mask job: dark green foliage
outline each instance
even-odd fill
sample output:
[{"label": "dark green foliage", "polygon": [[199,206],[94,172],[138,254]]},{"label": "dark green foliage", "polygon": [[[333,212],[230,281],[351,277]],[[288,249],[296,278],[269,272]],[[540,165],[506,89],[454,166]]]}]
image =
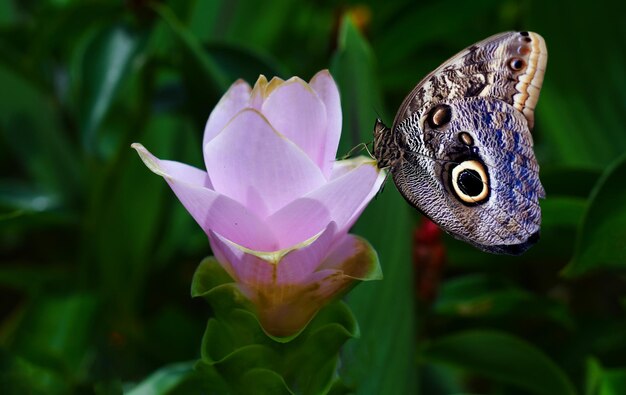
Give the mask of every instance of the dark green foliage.
[{"label": "dark green foliage", "polygon": [[[421,394],[544,394],[616,395],[626,393],[626,132],[626,31],[620,2],[472,1],[254,1],[7,1],[0,2],[0,347],[0,394],[218,394],[226,391],[284,393],[295,386],[298,393]],[[284,349],[255,344],[233,323],[254,324],[254,318],[244,312],[228,321],[218,320],[220,307],[189,298],[189,288],[196,265],[210,253],[206,237],[159,178],[149,173],[128,145],[139,140],[160,157],[202,166],[200,142],[205,121],[224,90],[238,77],[253,83],[257,75],[310,78],[316,71],[329,67],[341,90],[344,125],[339,157],[359,143],[370,141],[376,116],[390,124],[401,100],[422,77],[459,50],[494,33],[508,30],[533,30],[544,36],[550,53],[533,136],[547,198],[542,203],[542,240],[522,257],[490,256],[447,236],[424,237],[419,215],[408,206],[390,183],[368,208],[354,229],[377,249],[385,279],[357,286],[346,299],[361,328],[358,339],[350,322],[320,331],[303,350],[316,362],[285,374]],[[339,367],[335,364],[336,339],[348,340]],[[217,376],[220,370],[242,379],[234,387]],[[293,366],[305,357],[292,350]]]},{"label": "dark green foliage", "polygon": [[497,332],[479,330],[463,332],[438,339],[427,345],[423,352],[424,358],[431,361],[447,363],[451,365],[458,366],[470,372],[475,372],[490,378],[522,387],[534,394],[543,394],[547,395],[556,394],[570,395],[575,393],[573,386],[565,375],[548,357],[531,345],[513,336]]}]

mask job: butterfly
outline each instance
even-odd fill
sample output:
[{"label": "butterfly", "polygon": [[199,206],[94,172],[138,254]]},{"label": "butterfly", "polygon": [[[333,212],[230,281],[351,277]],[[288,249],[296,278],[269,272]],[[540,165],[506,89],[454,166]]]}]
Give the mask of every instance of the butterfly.
[{"label": "butterfly", "polygon": [[539,167],[534,154],[531,131],[534,124],[534,110],[538,100],[547,62],[547,52],[544,39],[534,32],[502,32],[467,48],[451,58],[425,77],[407,96],[398,110],[391,129],[378,120],[375,125],[373,154],[380,168],[388,168],[399,191],[408,202],[453,236],[490,253],[520,255],[538,241],[542,213],[538,201],[546,195],[539,179]]}]

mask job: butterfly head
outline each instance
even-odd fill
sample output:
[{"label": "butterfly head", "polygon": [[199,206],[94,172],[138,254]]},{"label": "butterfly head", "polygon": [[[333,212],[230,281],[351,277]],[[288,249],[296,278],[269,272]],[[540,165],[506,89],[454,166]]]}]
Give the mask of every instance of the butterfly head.
[{"label": "butterfly head", "polygon": [[402,152],[389,128],[379,119],[377,119],[374,128],[374,137],[373,154],[377,161],[378,167],[382,169],[387,168],[392,168],[398,161]]}]

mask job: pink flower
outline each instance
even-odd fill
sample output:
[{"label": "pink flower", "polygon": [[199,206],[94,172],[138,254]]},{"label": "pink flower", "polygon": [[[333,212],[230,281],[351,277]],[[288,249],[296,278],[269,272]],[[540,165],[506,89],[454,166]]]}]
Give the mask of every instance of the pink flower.
[{"label": "pink flower", "polygon": [[376,254],[364,240],[347,233],[382,184],[384,173],[378,170],[374,160],[364,157],[335,161],[341,131],[342,119],[338,88],[328,71],[321,71],[307,83],[296,76],[286,81],[276,78],[269,82],[261,75],[253,88],[241,80],[234,83],[212,111],[205,128],[203,146],[206,172],[178,162],[157,159],[140,144],[132,144],[149,169],[164,177],[184,206],[207,234],[216,258],[256,307],[260,322],[268,333],[281,336],[290,335],[300,330],[325,303],[351,286],[355,280],[382,278]]}]

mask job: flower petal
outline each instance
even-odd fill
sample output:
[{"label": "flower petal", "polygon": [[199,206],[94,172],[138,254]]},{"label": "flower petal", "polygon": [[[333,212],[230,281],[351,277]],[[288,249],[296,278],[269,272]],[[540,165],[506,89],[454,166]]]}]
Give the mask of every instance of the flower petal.
[{"label": "flower petal", "polygon": [[214,230],[230,240],[251,249],[266,250],[274,250],[277,246],[277,242],[272,232],[264,222],[239,203],[208,188],[208,181],[206,174],[199,170],[178,162],[160,160],[154,156],[140,144],[133,144],[132,147],[136,149],[146,166],[156,174],[163,176],[181,202],[204,231],[208,234],[210,230]]},{"label": "flower petal", "polygon": [[256,109],[260,111],[264,100],[265,100],[266,96],[265,94],[268,83],[267,78],[262,73],[258,78],[254,85],[250,94],[250,107]]},{"label": "flower petal", "polygon": [[366,160],[366,158],[360,155],[359,157],[341,160],[336,160],[333,164],[331,175],[329,179],[331,181],[342,176],[355,168],[360,164]]},{"label": "flower petal", "polygon": [[346,234],[340,241],[336,242],[332,250],[319,267],[317,273],[311,277],[317,277],[319,272],[325,272],[330,270],[339,271],[345,276],[355,279],[366,281],[367,280],[377,280],[382,279],[382,272],[379,262],[377,253],[369,243],[364,239],[358,236],[350,234]]},{"label": "flower petal", "polygon": [[316,92],[325,106],[327,118],[325,136],[325,143],[321,158],[321,167],[325,176],[329,178],[338,147],[341,133],[342,123],[342,115],[339,91],[335,82],[328,70],[322,70],[315,75],[310,81],[310,85]]},{"label": "flower petal", "polygon": [[[296,332],[306,325],[320,308],[356,284],[356,280],[374,280],[383,278],[376,253],[369,244],[362,239],[352,235],[346,235],[323,264],[322,269],[311,274],[306,280],[299,283],[297,287],[273,289],[264,288],[260,289],[250,288],[247,293],[252,299],[258,310],[260,322],[267,332],[276,336],[287,336]],[[278,293],[282,298],[274,297]]]},{"label": "flower petal", "polygon": [[[348,220],[344,229],[348,229],[351,228],[370,202],[376,195],[380,191],[381,187],[387,178],[388,174],[386,170],[380,170],[372,188],[361,204],[359,206],[349,220]],[[332,174],[331,179],[342,176],[339,174],[344,174],[357,167],[371,162],[371,159],[363,156],[337,162]]]},{"label": "flower petal", "polygon": [[268,252],[260,251],[252,251],[228,240],[215,232],[209,232],[209,238],[213,251],[218,260],[229,274],[238,281],[256,289],[274,289],[278,287],[283,287],[288,290],[304,280],[314,272],[322,262],[328,253],[336,234],[336,227],[335,223],[330,223],[324,231],[301,245],[282,250]]},{"label": "flower petal", "polygon": [[297,284],[302,282],[320,266],[327,255],[332,244],[336,236],[337,227],[334,222],[330,222],[326,228],[315,241],[307,246],[291,251],[282,258],[278,264],[278,278],[282,283],[289,284]]},{"label": "flower petal", "polygon": [[327,114],[324,104],[313,89],[301,79],[295,77],[282,83],[270,92],[262,107],[262,112],[276,130],[295,143],[321,168],[324,162],[324,149],[326,142]]},{"label": "flower petal", "polygon": [[365,206],[368,200],[377,190],[381,183],[380,172],[373,161],[364,160],[354,168],[341,176],[302,197],[295,200],[268,218],[267,221],[273,230],[282,248],[285,243],[308,237],[319,232],[324,229],[328,221],[333,221],[337,224],[338,232],[346,231],[352,219],[356,219],[355,214]]},{"label": "flower petal", "polygon": [[243,109],[247,107],[250,100],[251,88],[244,80],[237,80],[222,97],[211,113],[205,127],[203,141],[203,147],[218,134],[235,115]]},{"label": "flower petal", "polygon": [[[257,110],[247,109],[240,113],[225,127],[223,131],[206,145],[204,154],[208,173],[215,189],[241,203],[253,211],[266,206],[268,212],[254,212],[261,218],[278,210],[297,197],[302,196],[326,182],[319,168],[294,144],[276,132],[264,117]],[[256,199],[261,199],[264,205],[259,205]]]},{"label": "flower petal", "polygon": [[245,283],[252,286],[256,286],[267,281],[272,278],[272,269],[273,265],[251,254],[246,253],[243,249],[237,247],[226,238],[215,232],[209,231],[209,240],[211,245],[211,249],[219,263],[237,283]]},{"label": "flower petal", "polygon": [[280,234],[279,243],[279,248],[286,248],[292,245],[297,244],[312,237],[328,226],[332,219],[330,211],[323,203],[314,199],[304,198],[298,198],[266,219],[269,226]]}]

